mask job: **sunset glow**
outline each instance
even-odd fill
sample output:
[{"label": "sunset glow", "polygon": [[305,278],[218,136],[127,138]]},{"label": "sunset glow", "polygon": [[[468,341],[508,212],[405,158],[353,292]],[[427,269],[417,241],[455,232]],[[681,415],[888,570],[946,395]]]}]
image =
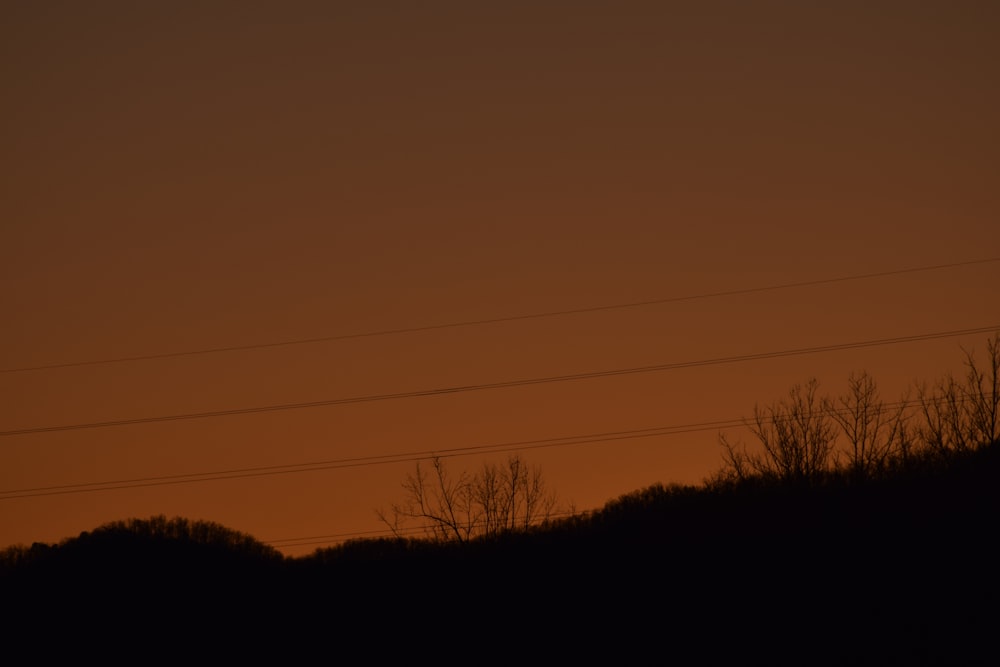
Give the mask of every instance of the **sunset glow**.
[{"label": "sunset glow", "polygon": [[98,2],[7,7],[1,63],[5,91],[0,231],[0,546],[58,541],[112,520],[164,514],[219,522],[296,555],[347,539],[388,533],[374,511],[395,501],[415,462],[437,452],[458,472],[520,451],[567,505],[583,511],[655,482],[698,484],[722,465],[719,434],[747,438],[739,420],[813,376],[832,396],[844,392],[851,371],[869,370],[889,402],[963,367],[965,350],[980,350],[1000,325],[1000,133],[1000,6],[987,3],[545,3],[171,3]]}]

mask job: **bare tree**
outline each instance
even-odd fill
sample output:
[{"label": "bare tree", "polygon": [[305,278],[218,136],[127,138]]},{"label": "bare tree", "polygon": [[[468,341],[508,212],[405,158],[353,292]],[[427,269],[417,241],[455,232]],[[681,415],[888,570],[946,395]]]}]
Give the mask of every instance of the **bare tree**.
[{"label": "bare tree", "polygon": [[418,460],[415,473],[408,474],[402,485],[405,493],[403,502],[391,504],[389,511],[380,509],[375,512],[397,537],[402,537],[412,520],[418,522],[416,529],[432,539],[447,541],[466,541],[481,536],[492,536],[511,531],[522,530],[553,517],[557,502],[556,495],[548,490],[539,468],[530,466],[518,455],[511,455],[503,465],[488,463],[474,476],[464,472],[456,478],[452,477],[439,457],[431,458],[430,472]]},{"label": "bare tree", "polygon": [[924,384],[919,385],[919,403],[923,422],[920,429],[920,435],[927,448],[934,452],[943,453],[969,451],[996,441],[1000,434],[998,416],[1000,409],[1000,332],[987,341],[987,360],[984,368],[978,364],[972,351],[965,350],[966,376],[960,380],[949,374],[931,386]]},{"label": "bare tree", "polygon": [[777,401],[763,408],[755,405],[753,421],[745,423],[762,447],[759,451],[750,451],[744,446],[735,446],[722,434],[719,439],[725,450],[724,457],[730,476],[740,479],[756,474],[788,480],[803,480],[812,478],[829,468],[836,439],[836,426],[823,408],[823,401],[817,396],[818,380],[812,379],[804,385],[796,385],[790,390],[788,398]]},{"label": "bare tree", "polygon": [[966,382],[963,392],[968,408],[969,427],[973,441],[978,446],[988,445],[1000,439],[1000,422],[997,417],[1000,410],[1000,331],[986,342],[987,356],[985,368],[979,368],[972,351],[965,351],[967,371]]},{"label": "bare tree", "polygon": [[489,534],[526,529],[539,519],[550,517],[556,502],[555,496],[547,490],[539,468],[528,466],[518,455],[507,458],[505,467],[495,464],[485,464],[478,477],[474,478],[473,496],[481,515],[482,533]]},{"label": "bare tree", "polygon": [[971,350],[964,350],[966,374],[958,379],[950,373],[933,385],[918,383],[915,405],[906,394],[898,403],[887,405],[881,399],[874,380],[865,372],[850,375],[848,392],[834,401],[823,398],[821,410],[816,396],[817,380],[792,388],[788,399],[763,408],[755,406],[753,421],[745,423],[762,446],[750,452],[742,443],[734,444],[722,433],[719,437],[723,449],[723,468],[707,481],[714,484],[746,479],[755,475],[792,479],[812,476],[827,468],[832,457],[840,466],[840,461],[834,452],[838,426],[847,438],[846,467],[862,474],[874,472],[885,466],[893,466],[925,453],[946,455],[955,452],[970,451],[993,443],[1000,439],[1000,331],[986,341],[986,362],[981,365]]},{"label": "bare tree", "polygon": [[965,451],[972,448],[972,443],[967,425],[967,413],[963,386],[949,373],[932,386],[922,383],[918,385],[918,397],[920,412],[923,418],[919,431],[920,439],[925,447],[931,451],[940,454]]},{"label": "bare tree", "polygon": [[883,469],[895,458],[903,458],[909,454],[910,442],[907,420],[908,401],[904,399],[893,407],[887,406],[881,398],[874,378],[867,372],[851,373],[848,380],[848,392],[835,401],[829,400],[824,401],[827,412],[839,425],[847,440],[846,467],[856,474],[868,475]]}]

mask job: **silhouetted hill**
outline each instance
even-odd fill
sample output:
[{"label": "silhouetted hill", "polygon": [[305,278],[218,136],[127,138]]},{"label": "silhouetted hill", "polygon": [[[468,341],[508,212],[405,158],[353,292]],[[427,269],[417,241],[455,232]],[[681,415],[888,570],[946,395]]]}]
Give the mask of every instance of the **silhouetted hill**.
[{"label": "silhouetted hill", "polygon": [[345,658],[363,653],[367,663],[421,657],[447,663],[610,661],[697,664],[995,664],[999,592],[996,535],[1000,511],[1000,444],[971,453],[920,462],[875,480],[832,474],[807,486],[755,480],[701,487],[652,486],[609,502],[601,511],[525,533],[460,545],[389,539],[356,541],[291,560],[249,537],[216,525],[161,517],[110,524],[56,545],[6,552],[1,581],[8,634],[16,642],[40,641],[49,653],[68,646],[77,658],[96,642],[126,658],[130,651],[155,648],[157,655],[197,655],[205,659],[288,658],[298,652]]}]

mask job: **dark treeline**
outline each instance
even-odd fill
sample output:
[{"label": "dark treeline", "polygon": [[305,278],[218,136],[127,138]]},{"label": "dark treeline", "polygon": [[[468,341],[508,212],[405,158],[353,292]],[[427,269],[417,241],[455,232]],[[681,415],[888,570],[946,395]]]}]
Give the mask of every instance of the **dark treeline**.
[{"label": "dark treeline", "polygon": [[[724,469],[699,486],[655,485],[619,497],[598,511],[468,540],[393,538],[356,540],[291,559],[249,536],[212,523],[160,517],[114,522],[57,544],[13,547],[1,552],[0,576],[5,644],[47,656],[100,656],[101,661],[146,661],[167,656],[202,661],[305,657],[382,663],[399,659],[465,664],[568,661],[631,663],[848,665],[997,664],[1000,614],[1000,551],[996,545],[1000,500],[1000,442],[982,410],[997,405],[995,362],[991,386],[987,372],[976,385],[987,402],[968,401],[974,382],[941,384],[956,411],[917,404],[929,427],[878,430],[880,437],[852,442],[850,456],[807,469],[783,466],[781,456],[796,456],[794,436],[774,451],[727,445]],[[758,412],[755,434],[781,436],[781,418],[797,414],[795,400]],[[805,412],[807,426],[820,411]]]}]

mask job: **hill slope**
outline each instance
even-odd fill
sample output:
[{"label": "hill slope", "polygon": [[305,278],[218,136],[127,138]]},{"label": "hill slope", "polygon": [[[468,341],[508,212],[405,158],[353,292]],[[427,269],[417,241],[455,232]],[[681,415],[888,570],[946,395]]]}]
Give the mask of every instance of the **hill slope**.
[{"label": "hill slope", "polygon": [[995,664],[1000,580],[995,542],[1000,506],[1000,445],[938,465],[913,469],[884,480],[859,484],[841,477],[807,487],[749,483],[722,489],[653,487],[619,498],[594,516],[499,540],[459,546],[395,540],[365,540],[290,560],[249,538],[221,527],[160,518],[113,524],[5,564],[0,582],[10,643],[77,652],[102,637],[123,659],[154,646],[159,654],[214,656],[229,660],[321,651],[345,656],[364,651],[385,659],[429,655],[439,662],[489,662],[509,659],[646,661],[692,664]]}]

